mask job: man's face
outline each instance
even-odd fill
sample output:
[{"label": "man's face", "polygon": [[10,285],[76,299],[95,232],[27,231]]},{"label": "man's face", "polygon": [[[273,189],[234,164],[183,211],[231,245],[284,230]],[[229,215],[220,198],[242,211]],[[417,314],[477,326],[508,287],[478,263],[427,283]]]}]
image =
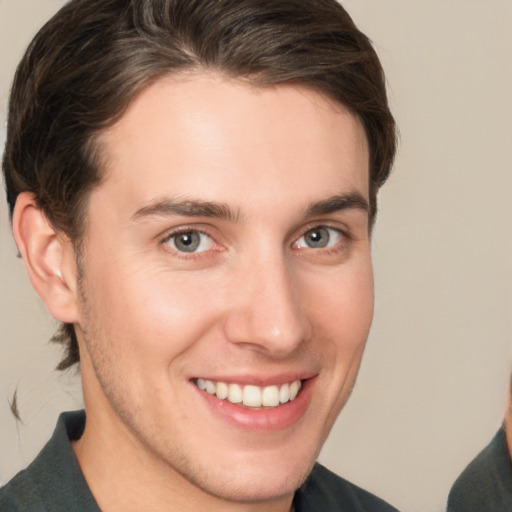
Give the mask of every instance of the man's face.
[{"label": "man's face", "polygon": [[361,359],[373,312],[373,286],[368,223],[368,148],[362,124],[348,110],[317,93],[295,86],[257,88],[213,76],[199,75],[160,81],[142,92],[120,121],[101,136],[105,179],[90,195],[82,265],[81,310],[77,331],[81,346],[84,393],[89,428],[124,454],[133,451],[144,465],[214,495],[240,501],[272,498],[291,494],[308,474],[331,427],[351,391]]}]

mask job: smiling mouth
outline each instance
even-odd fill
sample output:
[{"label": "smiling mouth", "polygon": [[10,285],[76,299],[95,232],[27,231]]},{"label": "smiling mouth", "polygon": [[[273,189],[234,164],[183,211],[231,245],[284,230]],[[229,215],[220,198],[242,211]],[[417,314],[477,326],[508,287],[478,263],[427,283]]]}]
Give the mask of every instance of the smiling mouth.
[{"label": "smiling mouth", "polygon": [[217,382],[199,378],[194,380],[197,387],[206,392],[217,397],[218,399],[227,401],[233,404],[254,408],[265,407],[277,407],[282,404],[292,401],[296,398],[302,386],[301,380],[297,380],[279,385],[274,385],[263,387],[233,383]]}]

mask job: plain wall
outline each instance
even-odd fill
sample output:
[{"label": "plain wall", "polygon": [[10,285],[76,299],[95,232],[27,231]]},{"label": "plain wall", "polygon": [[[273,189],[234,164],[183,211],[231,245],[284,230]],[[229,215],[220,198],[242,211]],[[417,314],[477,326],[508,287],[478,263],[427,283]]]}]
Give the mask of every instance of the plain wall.
[{"label": "plain wall", "polygon": [[[512,214],[512,37],[512,0],[432,0],[425,2],[406,0],[347,0],[342,2],[363,31],[372,38],[388,75],[390,99],[401,131],[400,148],[393,175],[380,194],[380,210],[373,242],[376,283],[376,313],[362,368],[351,400],[342,413],[322,453],[321,460],[338,473],[392,502],[404,512],[442,511],[450,485],[470,459],[488,442],[500,423],[505,404],[510,366],[512,323],[512,230],[508,229]],[[81,407],[79,380],[73,373],[61,375],[53,370],[59,359],[59,349],[47,343],[56,326],[31,288],[12,240],[5,201],[0,204],[0,482],[5,482],[33,458],[51,434],[59,411]],[[21,54],[38,27],[63,3],[57,0],[0,0],[0,141],[5,139],[5,113],[9,84]],[[17,387],[22,423],[17,423],[10,413],[8,401]]]}]

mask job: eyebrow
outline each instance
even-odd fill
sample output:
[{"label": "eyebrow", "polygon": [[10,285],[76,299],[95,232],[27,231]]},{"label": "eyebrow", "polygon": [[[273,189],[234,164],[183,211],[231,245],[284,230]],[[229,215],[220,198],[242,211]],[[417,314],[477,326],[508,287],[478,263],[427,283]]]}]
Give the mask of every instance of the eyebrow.
[{"label": "eyebrow", "polygon": [[217,218],[230,221],[235,221],[239,218],[239,213],[231,209],[228,205],[221,203],[207,201],[191,200],[183,200],[163,199],[145,206],[136,211],[132,216],[132,220],[139,220],[146,217],[155,216],[179,215],[189,217],[204,217]]},{"label": "eyebrow", "polygon": [[307,217],[330,214],[338,211],[350,209],[358,209],[369,213],[369,203],[361,194],[357,192],[352,193],[336,195],[321,201],[311,204],[307,210]]},{"label": "eyebrow", "polygon": [[[201,217],[216,218],[233,222],[239,221],[240,213],[234,210],[224,203],[198,200],[186,200],[162,199],[140,208],[132,215],[132,219],[136,221],[147,217],[177,215],[189,217]],[[357,192],[352,193],[336,195],[321,201],[310,204],[306,211],[306,217],[310,217],[334,213],[338,211],[350,209],[358,209],[367,212],[369,211],[369,205],[367,200]]]}]

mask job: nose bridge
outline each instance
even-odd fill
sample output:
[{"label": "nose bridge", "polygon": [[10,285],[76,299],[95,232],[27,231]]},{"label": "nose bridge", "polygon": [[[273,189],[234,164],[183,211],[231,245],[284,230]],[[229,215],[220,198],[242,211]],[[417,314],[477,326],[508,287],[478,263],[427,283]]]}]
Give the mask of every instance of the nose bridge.
[{"label": "nose bridge", "polygon": [[283,253],[276,251],[275,253],[259,256],[239,270],[236,303],[228,318],[228,338],[233,342],[259,346],[277,357],[289,354],[309,335],[309,322],[301,306],[299,291],[294,274]]}]

